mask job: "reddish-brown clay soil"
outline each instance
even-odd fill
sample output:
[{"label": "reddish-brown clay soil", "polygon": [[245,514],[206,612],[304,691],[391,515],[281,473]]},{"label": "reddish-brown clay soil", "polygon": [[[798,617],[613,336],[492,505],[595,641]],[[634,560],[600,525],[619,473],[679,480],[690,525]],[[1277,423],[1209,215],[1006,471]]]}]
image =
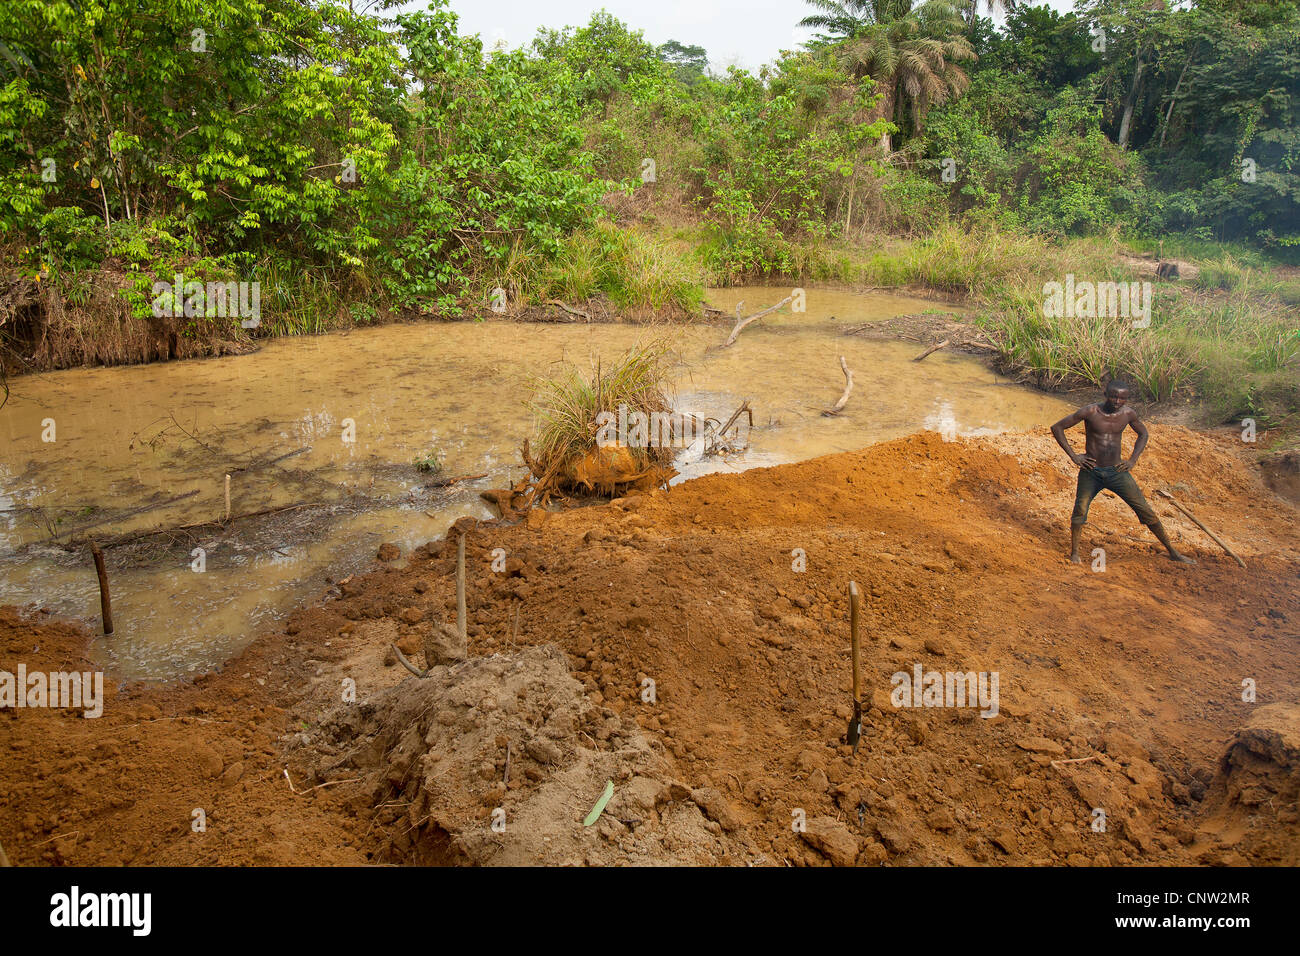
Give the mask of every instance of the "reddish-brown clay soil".
[{"label": "reddish-brown clay soil", "polygon": [[[465,520],[470,660],[439,664],[421,681],[395,662],[394,642],[420,667],[424,632],[455,617],[455,535],[338,586],[213,676],[163,689],[111,688],[102,719],[55,711],[0,711],[0,839],[15,864],[499,863],[956,864],[1300,864],[1300,546],[1297,509],[1272,493],[1233,441],[1156,425],[1135,476],[1194,567],[1175,566],[1119,500],[1104,494],[1093,506],[1080,567],[1065,561],[1074,475],[1048,435],[1015,435],[947,442],[931,432],[801,464],[707,477],[603,506],[539,513],[511,526]],[[82,631],[0,612],[0,669],[84,669]],[[998,675],[996,717],[969,706],[894,707],[893,674],[921,671]],[[864,734],[857,756],[842,742],[851,708],[847,585],[862,587]],[[1166,487],[1246,560],[1244,571],[1154,491]],[[581,823],[609,779],[616,794],[593,827]],[[191,830],[196,808],[207,811],[207,832]]]}]

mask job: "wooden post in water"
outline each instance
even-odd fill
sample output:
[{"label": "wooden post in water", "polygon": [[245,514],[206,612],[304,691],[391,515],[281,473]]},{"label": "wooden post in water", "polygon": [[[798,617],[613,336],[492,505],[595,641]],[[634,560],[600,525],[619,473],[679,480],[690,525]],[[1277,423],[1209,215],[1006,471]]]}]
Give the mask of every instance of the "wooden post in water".
[{"label": "wooden post in water", "polygon": [[461,532],[458,536],[457,559],[457,620],[458,632],[466,658],[468,658],[466,603],[465,552],[465,535]]},{"label": "wooden post in water", "polygon": [[110,588],[103,553],[92,540],[90,543],[98,580],[100,593],[103,628],[105,635],[111,635],[114,630],[112,616]]}]

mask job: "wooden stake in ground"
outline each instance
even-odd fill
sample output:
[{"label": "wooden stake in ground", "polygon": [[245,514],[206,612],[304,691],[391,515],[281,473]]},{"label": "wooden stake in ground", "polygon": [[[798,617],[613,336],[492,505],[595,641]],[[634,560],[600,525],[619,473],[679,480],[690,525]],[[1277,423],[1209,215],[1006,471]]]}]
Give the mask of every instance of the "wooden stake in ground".
[{"label": "wooden stake in ground", "polygon": [[860,595],[856,582],[850,581],[849,585],[850,603],[850,619],[852,662],[853,715],[849,721],[846,737],[856,756],[860,741],[862,726],[862,713],[860,687],[860,648],[858,632],[859,608]]},{"label": "wooden stake in ground", "polygon": [[777,310],[793,300],[793,296],[788,296],[779,303],[743,319],[738,319],[736,324],[726,341],[719,347],[724,349],[733,345],[740,333],[745,327],[754,321],[768,314]]},{"label": "wooden stake in ground", "polygon": [[848,367],[844,356],[840,356],[840,364],[846,380],[846,383],[844,391],[840,398],[832,408],[823,411],[823,416],[831,416],[838,415],[846,405],[853,387],[853,377],[851,372]]},{"label": "wooden stake in ground", "polygon": [[458,536],[457,557],[457,621],[458,633],[466,659],[468,657],[466,606],[465,551],[465,535],[461,532]]},{"label": "wooden stake in ground", "polygon": [[110,635],[114,632],[109,584],[103,553],[93,541],[90,544],[98,578],[101,602],[101,607],[104,635]]},{"label": "wooden stake in ground", "polygon": [[230,492],[231,478],[231,474],[225,474],[225,521],[229,522],[231,511],[231,496]]},{"label": "wooden stake in ground", "polygon": [[1220,547],[1244,569],[1246,565],[1243,560],[1232,551],[1221,539],[1187,509],[1178,502],[1167,490],[1159,489],[1159,493],[1169,500],[1175,507],[1200,528]]},{"label": "wooden stake in ground", "polygon": [[950,345],[950,340],[945,339],[941,342],[930,346],[912,360],[915,362],[920,362],[934,352],[944,348]]}]

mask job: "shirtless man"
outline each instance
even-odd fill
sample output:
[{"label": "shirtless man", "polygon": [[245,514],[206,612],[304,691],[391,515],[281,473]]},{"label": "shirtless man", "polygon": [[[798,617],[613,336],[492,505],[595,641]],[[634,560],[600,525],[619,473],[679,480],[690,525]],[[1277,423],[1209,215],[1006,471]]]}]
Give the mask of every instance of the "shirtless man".
[{"label": "shirtless man", "polygon": [[[1135,411],[1128,403],[1130,390],[1126,384],[1113,380],[1105,388],[1105,402],[1081,408],[1052,425],[1050,430],[1058,443],[1079,468],[1075,505],[1071,519],[1071,562],[1080,563],[1079,542],[1092,500],[1103,489],[1111,490],[1133,509],[1141,523],[1147,525],[1167,550],[1170,560],[1186,564],[1196,564],[1193,560],[1181,554],[1173,547],[1160,520],[1145,498],[1130,471],[1136,464],[1148,441],[1149,433]],[[1064,431],[1081,421],[1085,423],[1086,451],[1081,455],[1072,450]],[[1121,439],[1123,431],[1131,425],[1137,436],[1130,459],[1121,460]]]}]

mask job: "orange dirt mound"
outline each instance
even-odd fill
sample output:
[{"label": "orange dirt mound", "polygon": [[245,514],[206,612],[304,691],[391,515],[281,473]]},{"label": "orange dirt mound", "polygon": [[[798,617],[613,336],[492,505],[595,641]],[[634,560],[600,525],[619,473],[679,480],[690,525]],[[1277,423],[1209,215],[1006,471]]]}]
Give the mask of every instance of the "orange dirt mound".
[{"label": "orange dirt mound", "polygon": [[[389,717],[406,694],[455,694],[455,682],[432,691],[393,663],[389,643],[415,655],[431,622],[454,620],[454,547],[435,542],[410,554],[408,563],[347,581],[209,680],[191,687],[124,692],[131,703],[217,723],[79,721],[82,753],[111,731],[134,734],[131,754],[108,755],[120,808],[96,810],[67,786],[96,768],[50,751],[72,723],[50,714],[44,743],[1,768],[0,838],[16,862],[60,861],[32,843],[77,828],[92,845],[72,862],[254,862],[261,819],[275,811],[277,861],[497,859],[644,863],[657,845],[693,862],[829,864],[1138,864],[1294,862],[1299,842],[1287,767],[1242,742],[1267,704],[1295,699],[1300,686],[1297,510],[1271,493],[1233,444],[1172,427],[1152,427],[1152,444],[1134,474],[1195,568],[1173,565],[1123,504],[1106,494],[1094,504],[1083,547],[1105,549],[1105,572],[1065,561],[1074,469],[1046,435],[1013,435],[949,442],[928,433],[799,464],[702,478],[598,508],[531,513],[519,524],[486,523],[467,531],[470,657],[517,662],[530,646],[555,645],[582,691],[551,675],[539,684],[583,716],[555,739],[561,752],[616,779],[615,822],[583,829],[597,773],[554,803],[537,798],[569,765],[525,759],[521,785],[500,792],[501,737],[541,732],[500,716],[501,700],[471,694],[439,728],[411,717],[424,743],[406,745],[417,767],[461,741],[453,792],[431,796],[428,770],[375,787],[375,773],[401,762]],[[919,665],[922,671],[998,674],[997,716],[960,706],[895,708],[890,691]],[[167,766],[166,745],[209,734],[245,763],[244,788],[230,791]],[[851,710],[846,589],[851,578],[863,588],[865,734],[857,757],[841,742]],[[189,804],[219,799],[227,829],[222,846],[155,832],[161,817],[187,831]],[[537,822],[539,806],[562,839],[526,849],[487,829],[495,806]],[[1166,486],[1246,559],[1244,571],[1154,492]],[[1259,779],[1234,787],[1222,779],[1221,762],[1246,746]],[[339,728],[341,680],[357,686],[355,739]],[[13,658],[36,631],[11,615],[0,619]],[[32,737],[24,715],[0,715],[1,744]],[[276,775],[286,758],[298,788],[333,784],[296,797]],[[417,798],[436,824],[391,804]],[[630,747],[647,763],[620,767],[615,751]],[[349,756],[365,740],[377,741],[372,759]],[[1245,680],[1258,687],[1258,704],[1242,701]],[[493,571],[496,548],[507,552],[506,571]],[[446,727],[473,727],[451,742]]]}]

